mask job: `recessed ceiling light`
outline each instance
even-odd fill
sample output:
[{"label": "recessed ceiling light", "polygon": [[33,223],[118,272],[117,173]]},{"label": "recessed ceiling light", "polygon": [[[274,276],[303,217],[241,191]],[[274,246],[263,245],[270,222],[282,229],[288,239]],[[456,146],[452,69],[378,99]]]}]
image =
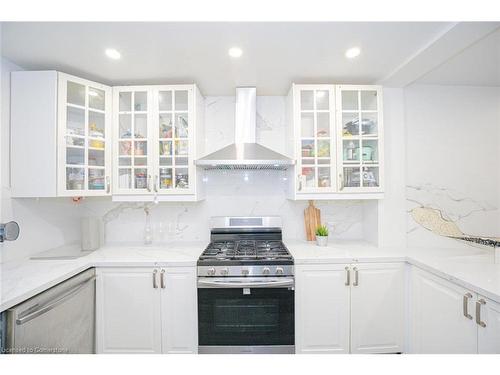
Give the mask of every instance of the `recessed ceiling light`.
[{"label": "recessed ceiling light", "polygon": [[241,48],[237,47],[233,47],[228,50],[228,52],[229,56],[233,58],[238,58],[242,56],[243,52]]},{"label": "recessed ceiling light", "polygon": [[345,52],[345,56],[350,59],[352,59],[360,55],[361,51],[359,47],[353,47],[351,48],[350,48]]},{"label": "recessed ceiling light", "polygon": [[117,60],[121,58],[121,54],[117,50],[112,48],[109,48],[105,50],[105,54],[108,55],[106,56],[112,59]]}]

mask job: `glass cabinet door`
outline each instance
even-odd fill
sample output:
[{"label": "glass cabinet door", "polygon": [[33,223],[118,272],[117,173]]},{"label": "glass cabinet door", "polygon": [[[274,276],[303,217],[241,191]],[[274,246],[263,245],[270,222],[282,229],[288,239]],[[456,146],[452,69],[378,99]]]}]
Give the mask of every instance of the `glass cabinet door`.
[{"label": "glass cabinet door", "polygon": [[298,105],[299,109],[298,113],[300,148],[298,159],[299,163],[299,180],[298,191],[315,191],[319,192],[330,191],[335,188],[335,174],[333,173],[335,169],[335,155],[334,144],[335,134],[333,129],[334,113],[334,98],[332,86],[319,85],[303,87],[298,90]]},{"label": "glass cabinet door", "polygon": [[118,110],[117,114],[118,126],[117,151],[114,153],[117,158],[118,169],[116,185],[119,191],[123,191],[145,193],[151,191],[151,175],[149,170],[150,152],[151,146],[148,138],[149,122],[148,110],[150,105],[148,91],[139,89],[128,91],[119,91],[117,102]]},{"label": "glass cabinet door", "polygon": [[97,84],[93,85],[84,80],[74,79],[61,75],[60,88],[64,94],[63,103],[63,125],[64,148],[62,158],[64,162],[64,187],[60,190],[62,194],[79,195],[105,195],[110,193],[109,162],[109,136],[107,132],[109,122],[106,110],[109,98],[109,89]]},{"label": "glass cabinet door", "polygon": [[157,169],[155,173],[155,188],[158,192],[163,194],[175,192],[180,193],[187,191],[192,183],[190,172],[190,166],[192,163],[190,155],[191,121],[189,104],[190,90],[186,89],[159,89],[158,94],[158,129],[156,130],[158,135],[158,152]]},{"label": "glass cabinet door", "polygon": [[379,143],[381,138],[380,119],[380,97],[381,93],[378,88],[370,87],[362,88],[354,86],[340,86],[337,92],[339,143],[340,154],[339,163],[340,191],[370,191],[379,190],[381,186],[380,162],[381,163]]}]

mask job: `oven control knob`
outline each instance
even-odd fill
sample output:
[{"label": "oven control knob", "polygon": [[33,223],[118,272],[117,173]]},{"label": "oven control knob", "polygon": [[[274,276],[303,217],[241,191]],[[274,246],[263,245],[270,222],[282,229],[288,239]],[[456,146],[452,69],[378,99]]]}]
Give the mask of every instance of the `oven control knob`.
[{"label": "oven control knob", "polygon": [[246,276],[249,275],[249,270],[247,269],[242,269],[242,275]]},{"label": "oven control knob", "polygon": [[269,275],[270,273],[270,269],[267,267],[265,267],[262,272],[264,275]]},{"label": "oven control knob", "polygon": [[276,270],[276,274],[279,275],[283,275],[284,273],[284,271],[282,267],[277,267]]},{"label": "oven control knob", "polygon": [[214,276],[216,271],[215,272],[215,268],[211,267],[213,268],[209,268],[207,271],[207,275],[210,276]]},{"label": "oven control knob", "polygon": [[230,273],[229,272],[228,268],[224,268],[220,271],[221,275],[226,276]]}]

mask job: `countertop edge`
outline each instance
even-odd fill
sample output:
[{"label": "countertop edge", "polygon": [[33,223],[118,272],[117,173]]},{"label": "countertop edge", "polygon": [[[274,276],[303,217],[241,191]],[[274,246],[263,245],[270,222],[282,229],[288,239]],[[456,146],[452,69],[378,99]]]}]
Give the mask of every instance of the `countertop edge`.
[{"label": "countertop edge", "polygon": [[[383,254],[376,256],[371,255],[355,257],[349,256],[332,258],[306,259],[303,258],[295,259],[295,265],[332,264],[359,263],[379,263],[404,262],[424,270],[444,279],[457,284],[496,302],[500,303],[500,294],[496,294],[464,280],[448,272],[442,270],[435,266],[414,258],[410,255],[406,254],[399,255],[393,254]],[[58,276],[41,284],[34,288],[0,304],[0,313],[58,284],[87,269],[92,267],[101,268],[126,267],[196,267],[196,260],[158,261],[152,261],[148,260],[140,261],[94,260],[90,259],[87,263],[77,264],[72,268]]]}]

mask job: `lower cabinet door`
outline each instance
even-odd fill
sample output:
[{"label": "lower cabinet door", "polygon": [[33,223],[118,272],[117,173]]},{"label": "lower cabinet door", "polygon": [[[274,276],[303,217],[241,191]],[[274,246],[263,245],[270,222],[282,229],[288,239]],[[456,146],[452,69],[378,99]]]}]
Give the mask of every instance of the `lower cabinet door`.
[{"label": "lower cabinet door", "polygon": [[[410,313],[410,352],[415,353],[437,353],[446,354],[477,353],[477,326],[474,319],[474,307],[475,295],[462,287],[413,266],[411,270]],[[466,317],[467,313],[471,318]]]},{"label": "lower cabinet door", "polygon": [[478,300],[480,304],[480,321],[484,323],[484,327],[478,325],[478,352],[481,354],[500,354],[500,304],[479,295]]},{"label": "lower cabinet door", "polygon": [[161,286],[162,335],[163,353],[198,353],[198,334],[197,303],[197,280],[195,267],[168,267],[159,270],[163,275],[163,283]]},{"label": "lower cabinet door", "polygon": [[349,353],[349,305],[350,287],[346,285],[347,277],[346,265],[330,264],[323,265],[299,265],[295,267],[296,272],[295,309],[296,353]]},{"label": "lower cabinet door", "polygon": [[159,278],[156,278],[156,289],[154,282],[154,268],[99,268],[97,272],[96,297],[96,321],[97,353],[161,353],[161,328],[160,289],[158,283]]},{"label": "lower cabinet door", "polygon": [[368,264],[352,264],[351,301],[351,353],[398,353],[404,351],[405,326],[405,263],[380,263]]}]

